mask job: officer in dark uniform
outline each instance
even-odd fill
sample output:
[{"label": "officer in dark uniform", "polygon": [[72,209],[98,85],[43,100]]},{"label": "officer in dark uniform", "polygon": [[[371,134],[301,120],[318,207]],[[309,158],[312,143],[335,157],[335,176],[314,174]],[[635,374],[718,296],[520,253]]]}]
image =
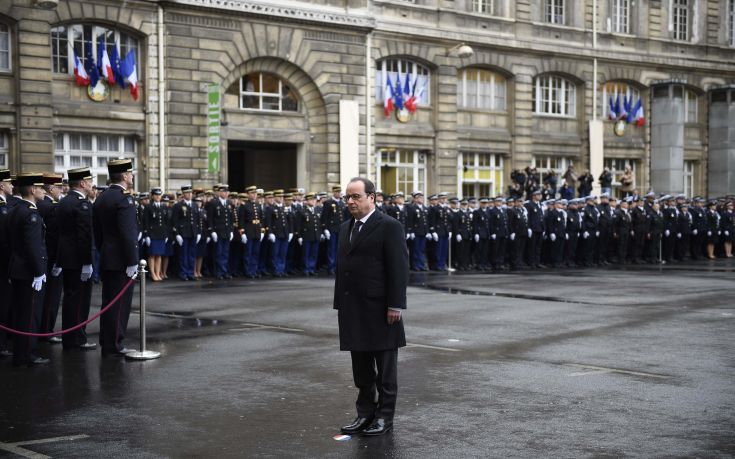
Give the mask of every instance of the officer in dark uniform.
[{"label": "officer in dark uniform", "polygon": [[320,239],[324,237],[321,228],[321,217],[317,212],[315,207],[316,201],[316,197],[315,193],[308,193],[305,197],[305,205],[302,205],[295,215],[299,222],[295,225],[298,229],[297,241],[302,250],[303,256],[304,274],[307,276],[316,275],[316,266]]},{"label": "officer in dark uniform", "polygon": [[627,257],[628,245],[632,231],[632,219],[629,210],[629,204],[632,200],[632,196],[621,200],[620,204],[620,208],[616,210],[613,220],[613,237],[617,243],[617,263],[622,264],[627,264]]},{"label": "officer in dark uniform", "polygon": [[199,231],[199,225],[200,211],[197,205],[192,201],[193,193],[191,185],[185,185],[181,187],[183,199],[174,205],[171,214],[171,230],[174,238],[180,249],[180,272],[179,277],[183,280],[195,280],[194,274],[196,258],[196,248],[201,238]]},{"label": "officer in dark uniform", "polygon": [[527,212],[523,204],[523,199],[519,197],[514,200],[514,207],[509,210],[510,246],[511,255],[510,256],[510,263],[511,269],[516,269],[521,268],[524,250],[530,229],[528,227],[528,219]]},{"label": "officer in dark uniform", "polygon": [[528,241],[527,258],[527,264],[532,267],[541,268],[541,256],[543,237],[545,232],[543,212],[540,202],[542,194],[540,190],[534,190],[531,195],[532,200],[525,204],[528,217],[528,225],[531,230],[531,235]]},{"label": "officer in dark uniform", "polygon": [[582,220],[582,262],[584,266],[593,266],[595,249],[599,235],[599,211],[596,206],[596,196],[592,195],[585,197],[586,204],[581,216]]},{"label": "officer in dark uniform", "polygon": [[560,267],[563,261],[563,253],[566,231],[566,216],[563,210],[563,202],[561,201],[550,203],[545,218],[544,225],[550,248],[549,252],[552,268],[556,268]]},{"label": "officer in dark uniform", "polygon": [[484,196],[479,199],[480,206],[473,211],[473,225],[474,253],[474,261],[475,269],[480,270],[484,270],[488,268],[488,244],[490,232],[489,229],[489,218],[487,209],[489,198]]},{"label": "officer in dark uniform", "polygon": [[660,253],[664,223],[663,215],[660,209],[660,203],[655,200],[651,206],[651,210],[649,214],[649,223],[648,242],[646,246],[645,260],[649,263],[657,263],[660,257]]},{"label": "officer in dark uniform", "polygon": [[468,206],[468,200],[465,198],[460,201],[460,208],[454,220],[453,234],[458,247],[457,254],[457,269],[462,271],[470,269],[470,252],[473,234],[473,213]]},{"label": "officer in dark uniform", "polygon": [[437,242],[433,236],[434,228],[432,224],[434,209],[439,207],[438,195],[434,194],[428,197],[429,203],[427,207],[427,226],[428,224],[426,239],[426,253],[429,270],[436,270],[437,260]]},{"label": "officer in dark uniform", "polygon": [[[59,228],[58,219],[56,214],[64,177],[60,174],[54,174],[48,173],[43,175],[43,181],[44,197],[36,203],[38,211],[43,219],[45,227],[46,249],[48,257],[48,268],[44,293],[44,300],[42,317],[40,329],[42,333],[48,333],[54,330],[60,305],[63,285],[61,276],[62,270],[57,264],[57,251],[59,239]],[[60,343],[62,338],[55,336],[49,339],[41,339],[54,343]]]},{"label": "officer in dark uniform", "polygon": [[321,221],[323,232],[327,241],[327,266],[329,274],[334,274],[336,265],[337,246],[339,238],[339,231],[341,224],[346,220],[346,207],[344,202],[341,197],[341,186],[333,186],[332,189],[333,196],[323,202],[323,207],[321,215]]},{"label": "officer in dark uniform", "polygon": [[240,207],[240,216],[239,220],[243,230],[242,239],[245,244],[244,249],[243,263],[246,277],[253,279],[260,276],[258,269],[258,262],[261,246],[261,242],[265,235],[265,223],[262,209],[257,199],[257,186],[253,185],[246,188],[247,195],[247,199]]},{"label": "officer in dark uniform", "polygon": [[582,222],[578,207],[580,203],[581,199],[573,199],[568,202],[567,213],[567,232],[565,238],[565,259],[568,267],[576,267],[577,253],[579,237],[581,233],[582,226]]},{"label": "officer in dark uniform", "polygon": [[169,215],[168,211],[161,202],[163,191],[159,188],[153,188],[150,193],[154,201],[144,208],[142,221],[142,225],[144,246],[147,247],[148,263],[148,268],[152,279],[155,283],[164,279],[162,268],[162,257],[166,257],[166,247],[170,234],[170,228]]},{"label": "officer in dark uniform", "polygon": [[428,216],[430,230],[435,247],[435,269],[441,271],[445,271],[447,267],[448,243],[448,239],[451,228],[449,220],[449,210],[447,206],[443,201],[446,201],[446,193],[439,193],[438,198],[439,202],[430,208]]},{"label": "officer in dark uniform", "polygon": [[[43,199],[43,174],[18,174],[16,181],[22,199],[13,207],[8,224],[10,235],[10,250],[9,275],[12,286],[11,313],[13,320],[13,328],[22,332],[38,333],[40,329],[43,304],[43,288],[46,278],[48,260],[46,251],[44,222],[37,209],[36,202]],[[13,344],[13,366],[32,365],[49,363],[49,359],[38,356],[36,350],[36,338],[14,334]]]},{"label": "officer in dark uniform", "polygon": [[[10,258],[10,239],[8,223],[12,207],[17,203],[18,199],[12,196],[11,172],[5,168],[0,171],[0,324],[11,328],[10,311],[11,287],[8,273]],[[11,336],[0,329],[0,357],[6,357],[12,355],[10,349]]]},{"label": "officer in dark uniform", "polygon": [[293,239],[293,227],[291,215],[283,204],[284,190],[274,190],[274,204],[266,209],[266,218],[269,227],[268,232],[268,239],[272,245],[271,261],[273,268],[273,275],[276,277],[285,277],[286,262],[288,247],[288,243]]},{"label": "officer in dark uniform", "polygon": [[664,262],[669,263],[673,262],[674,251],[676,244],[676,240],[678,214],[678,210],[674,204],[674,200],[672,196],[668,195],[663,195],[660,200],[663,204],[662,212],[664,220],[663,243],[663,250],[662,257]]},{"label": "officer in dark uniform", "polygon": [[[93,206],[93,224],[95,245],[100,253],[100,264],[102,283],[102,305],[107,306],[130,280],[137,277],[139,260],[137,238],[139,232],[136,219],[136,210],[133,198],[127,190],[133,186],[132,160],[127,159],[116,159],[108,162],[108,170],[111,184],[108,189],[97,198]],[[100,335],[100,343],[103,356],[114,355],[123,355],[132,351],[124,347],[124,343],[134,290],[133,284],[124,293],[101,318]]]},{"label": "officer in dark uniform", "polygon": [[386,211],[387,214],[397,220],[402,224],[407,241],[408,239],[408,230],[406,224],[406,209],[404,201],[405,197],[403,192],[398,192],[392,196],[393,203]]},{"label": "officer in dark uniform", "polygon": [[612,231],[612,226],[614,213],[614,209],[610,205],[610,197],[608,193],[602,193],[600,197],[600,204],[598,205],[599,219],[599,237],[597,238],[596,259],[597,263],[603,265],[609,264],[609,253],[610,239]]},{"label": "officer in dark uniform", "polygon": [[[88,319],[91,304],[93,263],[94,244],[92,206],[87,197],[92,189],[92,175],[90,169],[85,167],[67,171],[68,177],[69,192],[60,202],[56,211],[59,227],[58,257],[57,264],[62,270],[63,284],[62,329],[69,329]],[[61,335],[64,349],[80,349],[87,350],[97,348],[95,343],[87,342],[86,327]]]},{"label": "officer in dark uniform", "polygon": [[635,264],[642,262],[644,254],[645,243],[649,236],[650,216],[646,210],[642,198],[638,197],[634,198],[635,206],[631,211],[632,224],[633,230],[633,247],[631,261]]},{"label": "officer in dark uniform", "polygon": [[427,210],[424,204],[424,194],[420,191],[416,191],[411,194],[413,199],[411,204],[407,206],[406,222],[407,230],[410,236],[411,242],[411,268],[416,271],[428,271],[425,260],[426,238],[428,231],[428,219]]},{"label": "officer in dark uniform", "polygon": [[677,231],[676,235],[677,239],[676,250],[676,257],[679,262],[687,259],[690,248],[690,239],[692,232],[692,217],[689,211],[689,204],[685,201],[680,204],[678,217],[677,218]]},{"label": "officer in dark uniform", "polygon": [[498,271],[502,270],[504,266],[506,250],[506,244],[508,233],[508,221],[506,212],[504,208],[505,200],[503,197],[497,197],[494,199],[495,205],[489,212],[490,251],[490,260],[493,270]]},{"label": "officer in dark uniform", "polygon": [[230,243],[234,236],[233,227],[233,218],[231,212],[231,208],[228,201],[229,191],[228,185],[224,184],[219,184],[217,188],[217,196],[210,200],[205,206],[205,210],[207,214],[207,222],[209,226],[207,231],[214,246],[214,252],[215,274],[218,279],[230,279],[233,277],[228,273],[229,253],[229,249]]},{"label": "officer in dark uniform", "polygon": [[693,205],[690,209],[690,213],[692,217],[691,255],[693,260],[698,260],[704,256],[706,235],[707,231],[707,212],[704,206],[705,200],[700,197],[693,197]]}]

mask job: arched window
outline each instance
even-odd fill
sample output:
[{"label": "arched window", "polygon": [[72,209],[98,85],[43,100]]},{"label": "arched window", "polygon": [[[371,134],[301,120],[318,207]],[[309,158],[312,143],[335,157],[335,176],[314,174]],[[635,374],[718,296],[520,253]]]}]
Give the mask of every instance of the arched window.
[{"label": "arched window", "polygon": [[603,119],[607,118],[610,112],[610,103],[611,99],[614,107],[619,97],[621,109],[626,100],[630,101],[631,108],[635,105],[640,98],[640,91],[627,83],[623,82],[610,81],[604,84],[601,89],[600,111],[600,115]]},{"label": "arched window", "polygon": [[382,104],[384,99],[384,93],[387,82],[390,80],[393,90],[394,96],[398,88],[400,81],[400,89],[402,94],[416,95],[418,106],[426,106],[430,104],[430,73],[428,68],[422,65],[409,60],[401,59],[385,59],[377,63],[376,80],[376,102]]},{"label": "arched window", "polygon": [[138,51],[139,45],[137,39],[127,33],[105,26],[90,24],[68,24],[51,28],[52,62],[52,69],[53,73],[73,74],[74,66],[74,51],[82,64],[86,64],[87,58],[87,52],[91,50],[94,61],[99,66],[100,51],[105,47],[112,62],[114,48],[121,61],[130,52],[134,52],[137,64],[138,79],[143,80],[141,73],[142,67]]},{"label": "arched window", "polygon": [[559,76],[551,75],[545,75],[534,78],[534,90],[533,94],[534,112],[537,114],[570,117],[575,116],[575,85],[570,81]]},{"label": "arched window", "polygon": [[298,99],[291,87],[275,75],[271,74],[258,72],[249,74],[241,78],[240,83],[240,108],[246,110],[255,110],[281,112],[298,112]]},{"label": "arched window", "polygon": [[506,108],[506,79],[503,75],[485,69],[473,68],[462,69],[458,72],[457,93],[457,104],[460,108],[493,110],[504,111]]},{"label": "arched window", "polygon": [[10,27],[6,24],[0,23],[0,72],[9,72],[11,69],[11,53]]}]

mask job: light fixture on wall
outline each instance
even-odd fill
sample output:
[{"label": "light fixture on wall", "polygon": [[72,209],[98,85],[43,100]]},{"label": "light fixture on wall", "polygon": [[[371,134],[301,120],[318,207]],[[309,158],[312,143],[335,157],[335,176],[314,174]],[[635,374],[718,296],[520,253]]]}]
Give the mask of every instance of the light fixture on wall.
[{"label": "light fixture on wall", "polygon": [[474,55],[474,51],[472,47],[463,43],[460,43],[447,51],[447,56],[455,55],[463,59],[472,57]]},{"label": "light fixture on wall", "polygon": [[38,8],[48,10],[56,9],[58,5],[58,0],[35,0],[34,5]]}]

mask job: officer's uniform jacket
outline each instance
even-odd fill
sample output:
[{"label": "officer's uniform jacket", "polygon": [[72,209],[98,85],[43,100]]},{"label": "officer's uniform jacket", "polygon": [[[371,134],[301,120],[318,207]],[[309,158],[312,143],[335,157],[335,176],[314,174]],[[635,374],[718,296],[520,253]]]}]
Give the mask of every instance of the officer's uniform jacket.
[{"label": "officer's uniform jacket", "polygon": [[400,206],[396,204],[389,207],[386,211],[387,215],[392,217],[399,221],[404,229],[404,233],[408,233],[408,229],[406,223],[406,206],[404,205]]},{"label": "officer's uniform jacket", "polygon": [[412,204],[405,206],[406,212],[406,220],[407,232],[415,234],[417,236],[425,236],[428,231],[428,213],[426,207],[422,205]]},{"label": "officer's uniform jacket", "polygon": [[181,200],[174,205],[171,211],[171,229],[174,236],[179,235],[183,238],[195,238],[199,233],[199,227],[200,211],[197,205],[193,200],[188,206],[185,200]]},{"label": "officer's uniform jacket", "polygon": [[303,238],[304,241],[310,242],[319,241],[322,233],[321,226],[321,216],[317,213],[315,208],[304,205],[295,215],[298,221],[297,229],[298,237]]},{"label": "officer's uniform jacket", "polygon": [[246,236],[250,240],[260,239],[261,233],[265,231],[265,223],[263,210],[257,202],[248,200],[239,207],[240,215],[239,220]]},{"label": "officer's uniform jacket", "polygon": [[329,230],[330,234],[334,234],[339,231],[341,225],[346,219],[346,206],[343,200],[337,200],[332,197],[324,201],[321,216],[322,229]]},{"label": "officer's uniform jacket", "polygon": [[446,237],[451,228],[449,220],[449,209],[439,204],[431,206],[428,210],[428,217],[429,233],[433,233],[436,232],[439,237],[442,238]]},{"label": "officer's uniform jacket", "polygon": [[627,212],[621,208],[616,211],[614,216],[613,223],[613,230],[614,234],[621,238],[627,238],[630,234],[632,227],[632,219],[629,211]]},{"label": "officer's uniform jacket", "polygon": [[680,210],[677,219],[677,225],[676,232],[685,235],[690,235],[692,232],[692,215],[688,212],[686,213],[681,211]]},{"label": "officer's uniform jacket", "polygon": [[566,218],[561,210],[553,209],[549,209],[545,217],[545,222],[544,222],[547,234],[547,235],[554,234],[556,235],[557,240],[563,240],[565,236],[566,228]]},{"label": "officer's uniform jacket", "polygon": [[120,186],[113,184],[96,199],[93,206],[93,224],[95,244],[101,258],[101,269],[113,271],[125,270],[129,266],[137,265],[139,260],[137,239],[138,233],[135,204],[132,196]]},{"label": "officer's uniform jacket", "polygon": [[487,209],[482,208],[478,208],[473,211],[473,233],[479,235],[480,239],[487,239],[490,233],[489,228],[489,219]]},{"label": "officer's uniform jacket", "polygon": [[468,240],[472,237],[473,233],[473,221],[474,213],[468,210],[464,210],[460,209],[455,216],[454,223],[454,229],[453,231],[454,235],[460,235],[463,240]]},{"label": "officer's uniform jacket", "polygon": [[46,194],[42,200],[38,201],[36,205],[39,213],[44,220],[45,230],[45,240],[49,266],[53,266],[57,261],[57,252],[59,237],[59,227],[56,212],[57,212],[58,202]]},{"label": "officer's uniform jacket", "polygon": [[582,229],[593,235],[598,230],[599,216],[599,211],[595,206],[591,205],[585,205],[583,210],[582,221]]},{"label": "officer's uniform jacket", "polygon": [[489,223],[489,231],[491,235],[495,233],[497,238],[503,238],[508,236],[508,222],[507,215],[503,209],[498,207],[494,207],[488,211]]},{"label": "officer's uniform jacket", "polygon": [[42,276],[47,273],[48,261],[45,239],[45,227],[44,222],[36,206],[28,201],[20,200],[14,207],[10,215],[8,225],[10,240],[9,278],[24,280]]},{"label": "officer's uniform jacket", "polygon": [[527,211],[528,219],[528,225],[530,229],[534,232],[540,233],[545,230],[544,226],[544,222],[542,210],[540,204],[533,201],[530,201],[524,205]]},{"label": "officer's uniform jacket", "polygon": [[169,209],[164,203],[156,203],[154,202],[144,208],[143,215],[143,236],[146,237],[157,240],[162,240],[168,238],[171,232],[170,226]]},{"label": "officer's uniform jacket", "polygon": [[527,237],[528,223],[528,218],[523,208],[512,207],[514,208],[510,209],[509,218],[510,233],[515,233],[516,237]]},{"label": "officer's uniform jacket", "polygon": [[641,235],[649,233],[650,223],[650,219],[651,217],[642,206],[639,206],[631,210],[633,230],[636,235]]},{"label": "officer's uniform jacket", "polygon": [[79,270],[85,265],[92,265],[94,245],[93,237],[92,204],[82,194],[72,190],[68,195],[60,200],[56,212],[59,228],[59,237],[57,255],[57,266],[68,270]]},{"label": "officer's uniform jacket", "polygon": [[219,197],[215,197],[206,204],[205,209],[207,216],[207,222],[208,226],[207,230],[208,234],[217,233],[218,239],[229,238],[231,232],[233,232],[233,218],[230,204],[226,200],[224,205]]},{"label": "officer's uniform jacket", "polygon": [[274,234],[276,238],[283,239],[287,238],[289,233],[293,233],[292,219],[291,216],[290,209],[282,205],[278,205],[274,204],[273,206],[269,206],[266,210],[267,219],[269,226],[269,233]]}]

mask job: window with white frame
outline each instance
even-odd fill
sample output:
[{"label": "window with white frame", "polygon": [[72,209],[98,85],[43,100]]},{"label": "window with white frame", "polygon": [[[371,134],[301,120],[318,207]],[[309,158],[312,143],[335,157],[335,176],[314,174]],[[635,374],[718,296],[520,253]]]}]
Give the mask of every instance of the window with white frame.
[{"label": "window with white frame", "polygon": [[502,111],[506,110],[506,79],[504,76],[492,71],[478,68],[469,68],[460,70],[458,74],[457,95],[457,103],[460,108],[495,110]]},{"label": "window with white frame", "polygon": [[684,41],[689,40],[690,28],[690,3],[694,0],[671,0],[670,21],[670,29],[672,33],[672,39]]},{"label": "window with white frame", "polygon": [[728,43],[730,47],[735,47],[735,0],[728,0],[727,13],[727,31]]},{"label": "window with white frame", "polygon": [[121,61],[132,50],[135,54],[139,80],[143,80],[141,73],[141,57],[138,52],[138,40],[129,34],[104,26],[89,24],[70,24],[61,26],[53,27],[50,32],[52,51],[52,69],[54,73],[73,74],[74,66],[74,52],[83,65],[87,62],[87,50],[91,50],[94,61],[99,65],[99,51],[105,47],[111,62],[113,58],[113,48],[115,48]]},{"label": "window with white frame", "polygon": [[426,193],[426,153],[418,150],[391,150],[379,150],[377,156],[377,181],[382,191],[388,194],[394,194],[400,191],[407,195],[418,189]]},{"label": "window with white frame", "polygon": [[630,0],[611,0],[610,28],[612,32],[617,33],[626,34],[630,33],[630,8],[631,4]]},{"label": "window with white frame", "polygon": [[694,91],[689,89],[684,89],[685,97],[684,101],[685,107],[684,114],[685,112],[685,123],[698,123],[698,96]]},{"label": "window with white frame", "polygon": [[575,87],[573,83],[561,77],[552,75],[545,75],[534,78],[534,89],[533,96],[534,112],[537,114],[571,117],[575,116]]},{"label": "window with white frame", "polygon": [[422,65],[412,61],[404,59],[385,59],[377,62],[376,79],[376,103],[383,104],[385,90],[388,80],[391,84],[394,97],[400,86],[400,90],[404,100],[406,99],[406,94],[415,96],[418,106],[428,106],[430,103],[430,73],[428,68]]},{"label": "window with white frame", "polygon": [[613,176],[613,194],[617,197],[621,197],[622,193],[619,189],[621,184],[620,180],[624,173],[627,167],[630,167],[636,184],[641,184],[640,167],[640,160],[636,159],[614,158],[604,158],[603,166],[609,169]]},{"label": "window with white frame", "polygon": [[624,107],[623,106],[626,100],[630,106],[631,111],[640,98],[640,91],[627,83],[623,82],[610,81],[604,84],[601,89],[601,102],[600,106],[601,116],[604,120],[607,118],[610,112],[610,103],[612,99],[613,106],[616,106],[619,98],[621,111]]},{"label": "window with white frame", "polygon": [[552,24],[563,25],[565,24],[565,0],[545,0],[545,21]]},{"label": "window with white frame", "polygon": [[461,197],[467,197],[472,196],[479,197],[486,196],[488,197],[502,194],[504,189],[503,178],[503,155],[484,152],[462,152],[458,155],[459,175],[459,180],[461,192]]},{"label": "window with white frame", "polygon": [[562,176],[566,171],[569,165],[573,164],[573,159],[566,157],[562,157],[541,155],[537,155],[532,157],[532,168],[536,168],[540,175],[542,185],[546,177],[553,172],[558,176],[557,186],[560,188],[563,180]]},{"label": "window with white frame", "polygon": [[683,191],[685,195],[690,196],[695,196],[695,183],[696,175],[697,161],[691,160],[684,160],[683,181],[684,187]]},{"label": "window with white frame", "polygon": [[0,23],[0,71],[6,72],[11,70],[11,50],[10,27],[6,24]]},{"label": "window with white frame", "polygon": [[113,159],[128,158],[133,160],[133,168],[136,169],[136,143],[135,136],[131,135],[76,133],[57,133],[55,137],[55,153],[54,161],[56,173],[63,173],[72,168],[89,167],[96,183],[101,185],[106,183],[108,176],[107,162]]},{"label": "window with white frame", "polygon": [[496,15],[497,13],[495,10],[495,0],[472,0],[472,11],[476,13],[481,13],[491,15]]},{"label": "window with white frame", "polygon": [[240,108],[254,110],[284,112],[299,112],[298,99],[296,94],[289,85],[275,75],[264,73],[252,73],[241,78],[240,83]]},{"label": "window with white frame", "polygon": [[9,143],[7,134],[0,132],[0,169],[7,169],[8,167]]}]

